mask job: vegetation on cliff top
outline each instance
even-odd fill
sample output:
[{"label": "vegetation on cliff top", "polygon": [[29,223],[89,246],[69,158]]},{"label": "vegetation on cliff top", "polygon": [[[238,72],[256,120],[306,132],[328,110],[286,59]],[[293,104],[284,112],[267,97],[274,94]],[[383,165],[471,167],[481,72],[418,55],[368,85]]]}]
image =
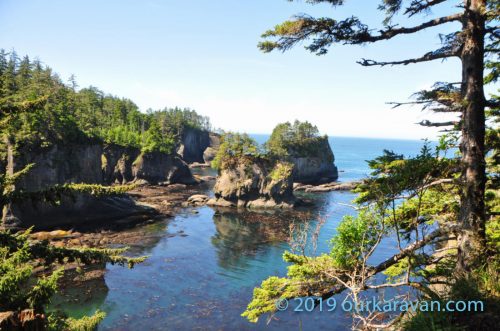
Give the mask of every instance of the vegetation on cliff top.
[{"label": "vegetation on cliff top", "polygon": [[324,156],[332,158],[334,155],[324,155],[324,149],[328,142],[328,136],[320,136],[318,128],[307,121],[303,122],[295,120],[293,124],[289,122],[278,124],[274,129],[268,141],[262,146],[246,134],[227,132],[221,136],[221,145],[212,163],[212,167],[216,169],[224,168],[224,164],[231,164],[231,161],[240,158],[245,158],[257,157],[261,159],[275,162],[278,161],[285,161],[290,157],[303,157]]},{"label": "vegetation on cliff top", "polygon": [[211,165],[214,169],[222,170],[234,164],[240,160],[243,159],[251,160],[253,158],[266,158],[261,148],[257,142],[246,134],[235,133],[231,132],[226,132],[221,136],[220,145],[214,159],[212,160]]},{"label": "vegetation on cliff top", "polygon": [[[328,142],[328,136],[321,136],[317,127],[306,121],[304,122],[295,120],[293,124],[289,122],[278,124],[274,129],[269,139],[265,145],[266,149],[271,156],[282,159],[290,157],[300,157],[323,156],[324,149],[325,146]],[[324,155],[328,157],[333,157],[330,155]]]},{"label": "vegetation on cliff top", "polygon": [[221,144],[211,165],[214,169],[221,170],[227,169],[243,163],[249,166],[253,163],[258,162],[266,167],[269,171],[268,178],[274,181],[278,181],[286,179],[292,175],[293,168],[293,164],[286,162],[275,157],[272,157],[270,153],[265,151],[257,142],[246,134],[228,132],[221,135]]},{"label": "vegetation on cliff top", "polygon": [[189,109],[172,108],[142,113],[132,101],[107,94],[94,87],[78,89],[78,85],[72,76],[66,84],[49,66],[45,66],[38,60],[32,61],[27,55],[20,59],[14,50],[9,54],[0,49],[0,132],[9,134],[17,143],[31,143],[45,147],[56,141],[73,142],[85,142],[93,139],[115,144],[140,148],[144,151],[158,151],[170,153],[179,141],[185,128],[210,129],[209,119]]}]

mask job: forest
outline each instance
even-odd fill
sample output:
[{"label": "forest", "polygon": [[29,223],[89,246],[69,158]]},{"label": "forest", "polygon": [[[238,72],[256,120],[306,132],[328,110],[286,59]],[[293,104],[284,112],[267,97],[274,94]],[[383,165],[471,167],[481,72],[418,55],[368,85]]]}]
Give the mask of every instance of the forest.
[{"label": "forest", "polygon": [[184,128],[192,128],[202,130],[211,130],[210,120],[187,108],[166,108],[159,110],[148,109],[145,113],[140,111],[137,105],[131,100],[110,95],[93,86],[79,89],[75,77],[71,76],[66,83],[51,69],[38,60],[32,60],[27,56],[19,57],[15,51],[7,52],[3,48],[0,52],[0,130],[7,132],[17,144],[28,143],[43,147],[58,141],[69,143],[83,142],[96,139],[102,141],[128,147],[137,147],[145,152],[156,151],[171,153],[180,141]]}]

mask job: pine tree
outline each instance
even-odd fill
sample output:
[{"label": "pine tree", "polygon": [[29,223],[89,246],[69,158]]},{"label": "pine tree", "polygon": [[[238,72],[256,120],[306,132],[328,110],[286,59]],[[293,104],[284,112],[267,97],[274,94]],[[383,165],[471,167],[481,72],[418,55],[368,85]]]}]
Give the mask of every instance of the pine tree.
[{"label": "pine tree", "polygon": [[[390,24],[394,17],[400,14],[407,17],[422,15],[428,15],[435,6],[445,3],[451,5],[461,1],[443,0],[413,0],[408,2],[401,0],[383,0],[378,9],[386,13],[382,28],[377,30],[372,29],[355,16],[340,20],[326,17],[318,18],[303,14],[281,24],[263,34],[264,41],[259,44],[260,49],[266,53],[275,50],[286,51],[303,41],[311,40],[306,49],[318,55],[325,55],[332,44],[363,45],[392,39],[398,36],[410,35],[447,23],[458,22],[462,24],[462,29],[441,37],[442,46],[421,56],[409,59],[390,61],[378,61],[363,59],[357,62],[364,66],[406,65],[455,57],[461,60],[462,81],[458,84],[453,83],[445,84],[447,88],[443,90],[443,84],[439,84],[431,91],[426,91],[421,99],[417,102],[440,112],[461,112],[461,117],[459,122],[433,123],[425,120],[420,124],[428,126],[455,126],[460,130],[461,136],[460,150],[462,154],[462,174],[461,209],[459,220],[461,225],[459,259],[457,271],[465,274],[471,270],[481,258],[485,249],[485,214],[484,199],[486,178],[485,173],[485,108],[494,104],[495,100],[486,100],[483,88],[485,65],[485,59],[492,54],[498,54],[498,42],[500,35],[497,25],[499,14],[499,2],[492,0],[463,0],[459,9],[449,15],[425,20],[415,26],[403,27]],[[306,0],[312,4],[329,4],[335,7],[343,5],[343,0]]]}]

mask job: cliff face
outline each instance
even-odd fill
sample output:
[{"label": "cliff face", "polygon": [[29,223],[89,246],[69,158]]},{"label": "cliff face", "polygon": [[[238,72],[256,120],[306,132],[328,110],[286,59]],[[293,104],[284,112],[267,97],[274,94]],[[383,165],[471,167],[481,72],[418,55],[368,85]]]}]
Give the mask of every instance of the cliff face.
[{"label": "cliff face", "polygon": [[207,147],[203,153],[203,159],[206,164],[210,164],[210,162],[214,159],[219,148],[221,143],[221,138],[219,134],[214,133],[210,133],[209,136],[210,140],[210,144],[209,147]]},{"label": "cliff face", "polygon": [[169,184],[179,183],[186,184],[194,184],[195,181],[187,164],[176,155],[170,155],[156,152],[150,153],[142,153],[137,149],[113,145],[104,146],[102,157],[102,170],[105,183],[125,183],[144,180],[151,184],[158,184],[162,183]]},{"label": "cliff face", "polygon": [[18,171],[24,168],[28,164],[33,163],[35,164],[28,174],[20,179],[16,185],[19,188],[28,191],[37,191],[57,184],[74,183],[102,184],[103,180],[101,170],[101,164],[102,146],[98,144],[90,145],[73,145],[69,146],[59,145],[55,145],[49,148],[32,148],[28,147],[22,148],[19,152],[14,155],[13,162],[14,171]]},{"label": "cliff face", "polygon": [[135,179],[132,171],[132,164],[140,154],[140,150],[133,148],[128,148],[116,145],[106,145],[103,150],[103,153],[101,159],[101,163],[104,183],[113,183],[124,184],[132,181]]},{"label": "cliff face", "polygon": [[183,133],[180,147],[178,148],[177,152],[182,158],[185,162],[190,163],[196,162],[203,163],[204,161],[203,154],[206,148],[210,146],[210,136],[208,131],[200,130],[201,129],[186,128]]},{"label": "cliff face", "polygon": [[307,184],[320,184],[335,181],[338,177],[338,170],[334,163],[334,155],[326,137],[322,138],[318,138],[318,140],[314,142],[314,146],[305,146],[306,150],[302,153],[291,152],[288,161],[294,164],[293,179],[295,182]]},{"label": "cliff face", "polygon": [[160,153],[146,153],[139,155],[132,165],[132,175],[135,180],[142,179],[147,181],[152,184],[158,184],[162,183],[169,184],[179,183],[186,184],[195,184],[196,182],[192,175],[190,170],[186,163],[177,156]]},{"label": "cliff face", "polygon": [[[23,169],[27,164],[34,163],[34,167],[15,184],[17,188],[27,191],[39,191],[58,184],[73,183],[100,184],[124,183],[141,180],[145,180],[153,184],[162,182],[191,184],[195,181],[188,167],[178,156],[155,153],[141,154],[139,150],[132,148],[126,148],[114,145],[104,146],[99,144],[81,145],[67,145],[57,144],[47,148],[21,148],[6,166],[16,171]],[[14,225],[25,227],[34,225],[38,228],[49,228],[55,226],[94,222],[102,222],[122,219],[128,217],[143,217],[152,216],[153,209],[138,205],[128,195],[101,197],[97,198],[87,194],[80,193],[70,197],[61,198],[61,203],[57,206],[46,203],[27,201],[10,207],[7,219]]]},{"label": "cliff face", "polygon": [[291,169],[291,165],[280,163],[271,168],[265,161],[259,160],[254,160],[250,162],[247,160],[241,160],[236,164],[221,170],[214,187],[214,192],[215,198],[210,200],[207,204],[218,206],[232,206],[252,208],[291,208],[295,205],[296,200],[293,194],[293,183]]}]

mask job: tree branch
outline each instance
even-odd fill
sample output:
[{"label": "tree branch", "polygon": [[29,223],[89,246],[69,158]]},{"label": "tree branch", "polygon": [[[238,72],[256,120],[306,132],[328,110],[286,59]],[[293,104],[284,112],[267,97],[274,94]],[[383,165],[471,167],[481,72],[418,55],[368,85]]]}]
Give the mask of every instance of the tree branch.
[{"label": "tree branch", "polygon": [[286,21],[272,29],[265,32],[262,36],[263,39],[274,38],[278,39],[273,41],[267,40],[260,42],[258,46],[263,52],[270,52],[277,49],[283,51],[287,51],[298,43],[314,37],[310,45],[306,46],[308,50],[319,55],[327,54],[327,48],[334,43],[353,44],[361,44],[390,39],[401,34],[409,34],[423,30],[427,28],[447,23],[461,20],[464,13],[459,13],[448,16],[442,17],[428,21],[417,26],[396,28],[393,26],[386,27],[377,34],[372,34],[368,26],[364,24],[356,17],[350,17],[340,21],[329,18],[315,18],[308,15],[301,15],[297,16],[292,20]]},{"label": "tree branch", "polygon": [[440,122],[431,122],[428,120],[424,120],[416,124],[423,126],[430,127],[437,127],[450,126],[454,126],[459,124],[459,122],[458,121]]},{"label": "tree branch", "polygon": [[463,17],[463,13],[457,13],[452,15],[451,15],[434,19],[413,27],[404,27],[395,29],[391,27],[385,30],[381,30],[379,35],[375,36],[371,35],[366,36],[364,42],[374,42],[382,40],[387,40],[401,34],[409,34],[417,32],[425,29],[431,27],[447,23],[456,21],[460,21]]},{"label": "tree branch", "polygon": [[440,52],[438,50],[433,52],[429,52],[418,58],[408,59],[406,60],[396,61],[380,62],[368,59],[362,59],[361,61],[357,61],[357,63],[363,66],[375,66],[398,65],[406,65],[414,63],[426,62],[435,60],[440,59],[444,59],[460,55],[456,51]]},{"label": "tree branch", "polygon": [[[371,277],[381,272],[394,265],[414,252],[419,249],[430,243],[435,239],[450,231],[455,230],[452,228],[448,229],[440,228],[435,230],[425,237],[419,241],[415,242],[403,249],[398,253],[374,267],[368,268],[366,274],[366,278]],[[342,285],[337,285],[332,289],[321,296],[322,299],[325,300],[331,297],[336,294],[340,293],[346,289],[346,287]],[[317,300],[316,304],[319,304],[319,300]]]},{"label": "tree branch", "polygon": [[446,1],[446,0],[415,0],[411,2],[410,6],[406,8],[404,14],[409,16],[410,17],[423,11],[430,9],[431,7]]}]

